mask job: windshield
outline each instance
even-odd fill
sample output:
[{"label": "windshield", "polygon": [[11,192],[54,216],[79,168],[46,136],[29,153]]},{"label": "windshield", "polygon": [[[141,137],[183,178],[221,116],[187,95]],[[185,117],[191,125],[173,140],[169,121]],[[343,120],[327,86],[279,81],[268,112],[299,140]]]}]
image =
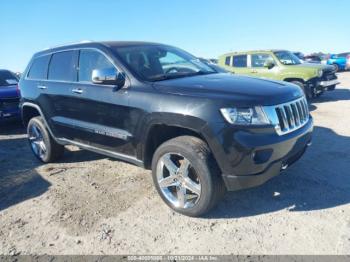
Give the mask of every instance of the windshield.
[{"label": "windshield", "polygon": [[14,85],[18,83],[18,79],[16,78],[14,74],[13,75],[10,71],[2,70],[0,72],[0,86],[5,86]]},{"label": "windshield", "polygon": [[148,81],[159,81],[169,79],[192,76],[196,75],[216,73],[217,72],[202,62],[197,58],[191,55],[186,52],[176,48],[166,46],[154,45],[145,45],[143,46],[119,47],[115,49],[121,60],[131,71],[142,79]]},{"label": "windshield", "polygon": [[280,62],[285,65],[296,65],[301,64],[301,62],[299,58],[292,53],[288,51],[276,51],[278,52],[274,52],[274,53]]}]

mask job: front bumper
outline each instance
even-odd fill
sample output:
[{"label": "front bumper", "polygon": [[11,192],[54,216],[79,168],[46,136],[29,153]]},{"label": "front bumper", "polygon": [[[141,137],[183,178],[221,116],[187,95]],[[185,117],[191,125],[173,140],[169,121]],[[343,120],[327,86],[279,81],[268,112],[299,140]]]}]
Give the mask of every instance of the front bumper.
[{"label": "front bumper", "polygon": [[333,79],[335,80],[321,81],[319,82],[319,86],[321,87],[325,87],[323,88],[336,85],[340,83],[338,80],[339,79]]},{"label": "front bumper", "polygon": [[340,83],[335,73],[330,73],[325,75],[321,78],[313,78],[307,81],[306,85],[309,90],[311,96],[315,96],[315,95],[323,93],[325,91],[332,91],[334,90],[336,85],[340,84]]},{"label": "front bumper", "polygon": [[[280,136],[273,132],[267,130],[254,132],[250,131],[235,131],[229,135],[224,129],[221,135],[225,136],[218,139],[222,141],[223,152],[214,151],[214,155],[222,171],[222,176],[227,189],[231,191],[258,186],[275,176],[279,174],[281,170],[285,169],[296,161],[302,156],[306,149],[311,143],[311,138],[313,127],[313,121],[311,116],[308,123],[302,127],[288,134]],[[230,135],[233,142],[229,143],[224,143]]]},{"label": "front bumper", "polygon": [[241,176],[229,175],[223,175],[224,182],[228,191],[234,191],[247,188],[255,187],[261,185],[272,178],[280,174],[280,172],[285,170],[291,165],[297,161],[303,155],[307,148],[307,147],[311,145],[311,140],[305,145],[299,145],[297,148],[293,149],[291,153],[284,157],[272,163],[266,170],[262,172],[257,174]]}]

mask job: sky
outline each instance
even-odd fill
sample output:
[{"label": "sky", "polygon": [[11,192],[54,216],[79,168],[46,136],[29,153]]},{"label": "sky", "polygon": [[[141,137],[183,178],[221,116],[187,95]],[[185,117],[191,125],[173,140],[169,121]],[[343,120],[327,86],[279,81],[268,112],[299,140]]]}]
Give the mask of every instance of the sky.
[{"label": "sky", "polygon": [[350,51],[350,0],[329,1],[325,0],[241,0],[126,0],[21,0],[0,0],[0,68],[16,71],[23,71],[34,53],[43,49],[57,45],[85,40],[101,41],[106,40],[135,40],[156,42],[168,44],[179,47],[199,57],[214,58],[226,52],[235,51],[279,48],[308,53],[320,51],[334,53]]}]

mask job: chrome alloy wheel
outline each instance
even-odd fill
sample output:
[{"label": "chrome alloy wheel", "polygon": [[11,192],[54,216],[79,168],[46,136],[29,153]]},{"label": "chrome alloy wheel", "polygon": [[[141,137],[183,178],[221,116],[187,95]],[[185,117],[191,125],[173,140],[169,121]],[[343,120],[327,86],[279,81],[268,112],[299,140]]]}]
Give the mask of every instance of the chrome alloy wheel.
[{"label": "chrome alloy wheel", "polygon": [[35,155],[42,159],[44,158],[47,151],[43,136],[40,130],[36,125],[32,125],[29,130],[28,134],[31,147]]},{"label": "chrome alloy wheel", "polygon": [[189,160],[177,153],[167,153],[162,156],[159,160],[157,164],[157,168],[156,172],[158,185],[164,197],[173,205],[178,208],[190,208],[196,205],[200,198],[201,192],[201,185],[199,177],[196,173]]}]

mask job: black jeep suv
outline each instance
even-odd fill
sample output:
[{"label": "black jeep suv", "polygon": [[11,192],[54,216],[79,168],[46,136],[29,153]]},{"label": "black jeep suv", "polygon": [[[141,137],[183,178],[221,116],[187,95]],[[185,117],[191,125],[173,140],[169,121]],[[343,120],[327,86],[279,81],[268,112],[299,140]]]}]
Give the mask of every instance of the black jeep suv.
[{"label": "black jeep suv", "polygon": [[22,96],[21,105],[23,121],[27,127],[29,142],[35,156],[45,163],[53,161],[62,155],[65,145],[73,145],[138,165],[153,171],[153,179],[160,196],[171,208],[185,215],[200,216],[213,207],[226,190],[236,190],[260,185],[300,158],[310,143],[313,124],[303,92],[299,87],[291,84],[222,73],[217,72],[188,53],[172,46],[139,42],[86,42],[45,50],[34,55],[20,81]]}]

